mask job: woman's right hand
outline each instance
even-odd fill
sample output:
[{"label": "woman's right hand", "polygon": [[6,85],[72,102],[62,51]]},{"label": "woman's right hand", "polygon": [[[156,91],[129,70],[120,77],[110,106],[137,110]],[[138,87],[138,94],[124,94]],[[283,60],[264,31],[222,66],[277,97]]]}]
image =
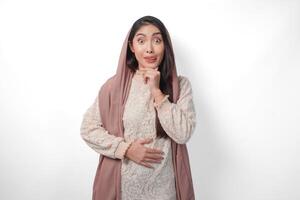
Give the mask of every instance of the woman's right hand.
[{"label": "woman's right hand", "polygon": [[164,152],[158,149],[150,148],[144,146],[144,144],[147,144],[152,142],[154,140],[151,138],[147,139],[137,139],[134,141],[132,143],[128,149],[125,154],[125,157],[137,163],[138,164],[151,168],[155,168],[149,163],[161,163],[161,161],[163,158],[163,156]]}]

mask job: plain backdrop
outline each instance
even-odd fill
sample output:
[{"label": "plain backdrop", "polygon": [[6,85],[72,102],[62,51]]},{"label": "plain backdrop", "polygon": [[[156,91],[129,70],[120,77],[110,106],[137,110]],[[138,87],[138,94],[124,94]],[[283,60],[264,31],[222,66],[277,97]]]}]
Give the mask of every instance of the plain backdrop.
[{"label": "plain backdrop", "polygon": [[84,112],[93,102],[103,82],[115,73],[122,44],[129,29],[135,20],[145,15],[152,15],[162,20],[170,33],[174,48],[178,73],[188,77],[192,85],[197,117],[197,125],[192,137],[188,143],[196,200],[300,200],[300,144],[300,93],[300,2],[296,0],[277,1],[265,0],[228,0],[186,1],[182,2],[170,1],[152,1],[32,0],[0,0],[0,135],[0,200],[86,200],[91,199],[93,182],[98,162],[99,155],[86,145],[80,136],[80,126]]}]

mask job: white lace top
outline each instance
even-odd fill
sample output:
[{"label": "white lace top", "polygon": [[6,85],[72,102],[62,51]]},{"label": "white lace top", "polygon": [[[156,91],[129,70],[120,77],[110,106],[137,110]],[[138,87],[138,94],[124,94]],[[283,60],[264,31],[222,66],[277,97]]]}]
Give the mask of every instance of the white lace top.
[{"label": "white lace top", "polygon": [[[148,200],[176,200],[175,182],[172,161],[171,141],[170,138],[156,138],[155,112],[157,109],[158,117],[164,130],[176,142],[182,144],[188,142],[194,130],[196,123],[196,115],[192,97],[192,89],[189,80],[183,76],[179,76],[180,90],[180,97],[176,104],[172,103],[168,100],[168,95],[160,102],[156,103],[151,94],[149,85],[144,83],[141,75],[135,74],[133,77],[128,99],[127,99],[123,116],[124,132],[124,138],[111,135],[102,127],[97,98],[84,115],[81,127],[81,136],[88,146],[103,156],[108,156],[112,158],[122,160],[121,183],[122,200],[135,200],[139,199]],[[154,138],[153,142],[143,146],[160,149],[164,152],[164,158],[161,163],[149,163],[155,168],[152,169],[138,164],[124,157],[125,151],[133,140],[139,138]]]}]

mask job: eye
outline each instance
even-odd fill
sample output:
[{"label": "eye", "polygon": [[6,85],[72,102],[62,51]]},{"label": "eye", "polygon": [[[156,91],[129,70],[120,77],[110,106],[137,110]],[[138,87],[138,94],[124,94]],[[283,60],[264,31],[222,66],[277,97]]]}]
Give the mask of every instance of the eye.
[{"label": "eye", "polygon": [[143,39],[139,39],[136,41],[140,44],[143,44],[144,42],[144,40]]},{"label": "eye", "polygon": [[161,43],[162,40],[160,38],[156,38],[154,40],[156,44],[157,42],[157,44]]}]

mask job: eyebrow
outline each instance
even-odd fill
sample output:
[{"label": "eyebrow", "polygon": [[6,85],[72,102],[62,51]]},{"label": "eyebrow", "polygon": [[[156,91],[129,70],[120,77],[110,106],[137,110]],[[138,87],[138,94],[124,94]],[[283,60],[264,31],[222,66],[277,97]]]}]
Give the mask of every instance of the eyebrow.
[{"label": "eyebrow", "polygon": [[[146,36],[146,35],[142,33],[138,33],[134,36],[140,36],[138,35]],[[156,32],[152,34],[152,36],[160,34],[161,36],[161,33],[160,32]]]}]

